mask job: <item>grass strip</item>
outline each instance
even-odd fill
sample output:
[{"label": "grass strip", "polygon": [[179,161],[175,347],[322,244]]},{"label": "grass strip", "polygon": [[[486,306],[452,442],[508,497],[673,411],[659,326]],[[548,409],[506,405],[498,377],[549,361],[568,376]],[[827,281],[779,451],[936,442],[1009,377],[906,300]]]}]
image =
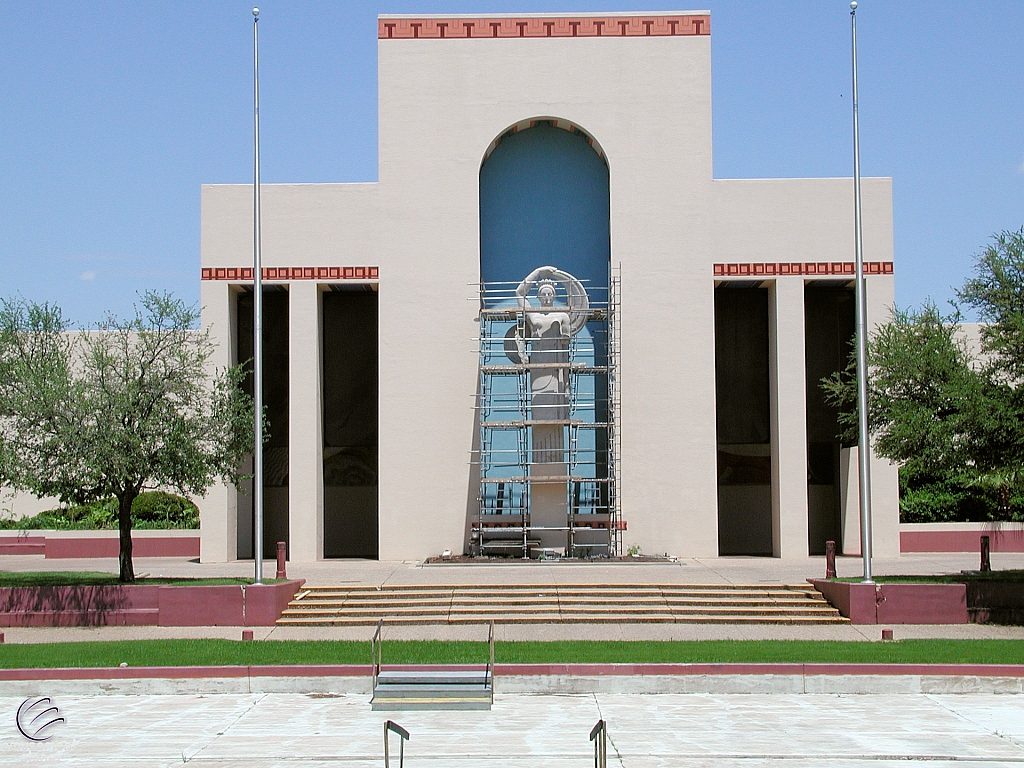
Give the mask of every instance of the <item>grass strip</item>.
[{"label": "grass strip", "polygon": [[[1024,640],[968,640],[924,639],[882,643],[861,641],[622,641],[496,642],[495,654],[497,663],[913,663],[1024,664]],[[218,639],[151,640],[25,644],[9,643],[0,646],[0,668],[92,667],[141,666],[285,665],[302,664],[368,664],[371,658],[369,641],[265,641],[247,642]],[[384,645],[384,664],[431,664],[486,663],[486,643],[465,641],[387,641]]]},{"label": "grass strip", "polygon": [[[1024,570],[1013,569],[986,572],[976,571],[937,575],[906,575],[874,576],[874,581],[878,583],[917,583],[950,584],[985,582],[999,582],[1020,583],[1024,582]],[[860,582],[862,577],[846,577],[835,580],[846,582]]]},{"label": "grass strip", "polygon": [[[120,584],[117,574],[105,572],[76,571],[68,572],[63,571],[43,572],[14,572],[0,571],[0,587],[46,587],[69,586],[107,586]],[[254,583],[252,578],[236,577],[196,578],[172,577],[138,578],[134,584],[143,585],[180,585],[199,586],[222,585],[246,585]],[[263,583],[277,583],[275,579],[265,579]]]}]

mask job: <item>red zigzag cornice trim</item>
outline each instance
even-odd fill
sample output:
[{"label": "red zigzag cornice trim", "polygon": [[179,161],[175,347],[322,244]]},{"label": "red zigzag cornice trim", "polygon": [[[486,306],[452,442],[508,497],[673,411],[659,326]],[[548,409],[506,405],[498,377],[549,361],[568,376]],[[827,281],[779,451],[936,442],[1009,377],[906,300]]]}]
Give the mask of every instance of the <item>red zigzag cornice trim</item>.
[{"label": "red zigzag cornice trim", "polygon": [[[263,267],[262,272],[262,280],[378,280],[379,268],[375,266],[360,266],[358,267]],[[201,268],[201,280],[253,281],[253,267],[242,268]]]},{"label": "red zigzag cornice trim", "polygon": [[[855,262],[784,262],[780,263],[714,263],[714,277],[725,277],[774,276],[787,275],[834,275],[853,276],[855,272]],[[865,275],[890,275],[894,273],[894,262],[864,262],[864,271]]]},{"label": "red zigzag cornice trim", "polygon": [[442,18],[378,18],[378,39],[459,39],[510,38],[625,37],[710,36],[710,16],[682,14],[668,16],[548,17],[470,18],[464,17]]}]

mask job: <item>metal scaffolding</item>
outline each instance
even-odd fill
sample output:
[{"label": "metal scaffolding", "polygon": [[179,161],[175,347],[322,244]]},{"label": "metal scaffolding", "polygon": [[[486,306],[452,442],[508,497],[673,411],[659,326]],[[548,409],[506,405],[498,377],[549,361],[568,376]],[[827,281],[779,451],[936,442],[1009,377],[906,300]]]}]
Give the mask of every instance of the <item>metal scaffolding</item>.
[{"label": "metal scaffolding", "polygon": [[[521,308],[516,302],[517,283],[480,283],[479,288],[479,375],[476,402],[479,443],[471,457],[479,476],[478,505],[470,536],[470,553],[478,555],[577,557],[588,558],[620,555],[620,533],[624,528],[619,507],[619,391],[617,378],[619,343],[617,323],[619,276],[612,274],[608,288],[586,285],[589,302],[585,324],[555,356],[531,354],[535,340],[530,338],[528,315],[544,311],[570,312],[563,286],[559,286],[555,306]],[[564,383],[556,405],[539,405],[530,383],[541,372]],[[541,494],[545,497],[546,513],[539,512]]]}]

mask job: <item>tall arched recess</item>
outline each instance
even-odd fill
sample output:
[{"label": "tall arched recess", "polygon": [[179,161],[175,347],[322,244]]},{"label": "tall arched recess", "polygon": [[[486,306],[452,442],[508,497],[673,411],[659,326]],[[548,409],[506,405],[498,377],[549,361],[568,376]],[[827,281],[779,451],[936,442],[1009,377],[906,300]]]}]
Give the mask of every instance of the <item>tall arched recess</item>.
[{"label": "tall arched recess", "polygon": [[480,169],[480,364],[475,445],[477,484],[468,550],[473,554],[519,557],[541,556],[602,557],[619,552],[619,522],[615,479],[614,344],[609,343],[614,325],[614,303],[610,296],[609,169],[600,146],[585,131],[565,121],[551,118],[525,121],[504,132],[489,147]]},{"label": "tall arched recess", "polygon": [[480,169],[480,269],[482,282],[519,281],[539,266],[553,265],[572,274],[589,286],[607,290],[610,253],[609,213],[609,169],[598,147],[586,133],[566,122],[553,120],[534,120],[511,129],[496,140]]}]

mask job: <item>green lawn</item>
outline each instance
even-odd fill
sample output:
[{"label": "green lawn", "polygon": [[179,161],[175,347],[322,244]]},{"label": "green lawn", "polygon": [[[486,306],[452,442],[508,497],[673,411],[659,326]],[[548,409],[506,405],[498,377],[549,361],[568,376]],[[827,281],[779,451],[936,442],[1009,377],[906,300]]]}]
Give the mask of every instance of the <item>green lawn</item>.
[{"label": "green lawn", "polygon": [[[41,586],[90,586],[115,585],[120,583],[117,574],[102,572],[75,571],[69,572],[60,571],[48,572],[14,572],[0,571],[0,587]],[[227,578],[139,578],[135,584],[176,584],[197,586],[202,585],[235,585],[250,584],[254,581],[250,578],[225,577]],[[277,580],[266,579],[264,583],[276,583]]]},{"label": "green lawn", "polygon": [[[497,663],[727,662],[962,663],[1024,664],[1024,640],[906,640],[893,643],[817,641],[595,642],[496,642]],[[212,639],[194,639],[0,645],[0,668],[119,666],[122,662],[135,666],[302,664],[368,664],[370,659],[369,641],[280,641],[248,642]],[[488,654],[485,642],[410,641],[387,641],[384,645],[384,664],[413,663],[485,663]]]},{"label": "green lawn", "polygon": [[[874,576],[874,581],[878,583],[929,583],[952,584],[989,581],[998,582],[1024,583],[1024,570],[995,570],[987,572],[973,571],[966,573],[961,573],[937,575],[908,575]],[[861,582],[861,577],[838,578],[838,581],[849,582]]]}]

